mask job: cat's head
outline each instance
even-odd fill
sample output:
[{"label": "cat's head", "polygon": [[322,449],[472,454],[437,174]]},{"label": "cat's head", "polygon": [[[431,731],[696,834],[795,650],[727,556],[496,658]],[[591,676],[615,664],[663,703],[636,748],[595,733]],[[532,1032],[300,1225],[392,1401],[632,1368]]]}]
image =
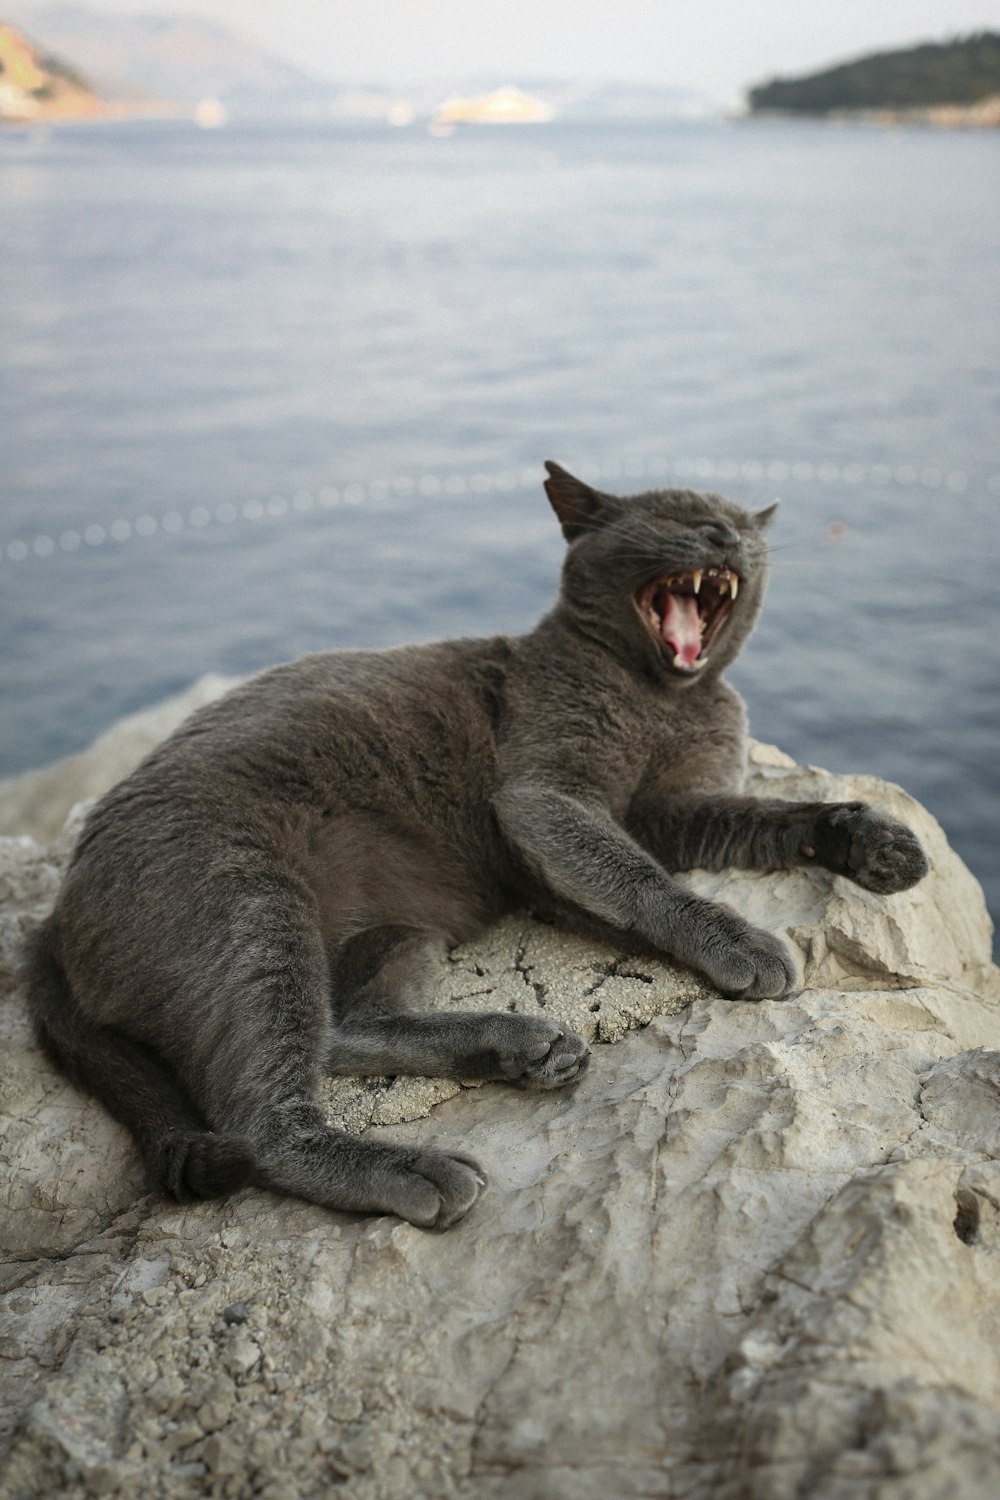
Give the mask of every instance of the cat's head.
[{"label": "cat's head", "polygon": [[612,496],[593,489],[550,461],[545,487],[569,546],[563,572],[561,606],[577,628],[615,651],[620,658],[680,688],[716,674],[733,660],[752,629],[761,605],[767,577],[767,548],[762,534],[776,507],[750,513],[718,496],[685,490],[657,490],[629,497]]}]

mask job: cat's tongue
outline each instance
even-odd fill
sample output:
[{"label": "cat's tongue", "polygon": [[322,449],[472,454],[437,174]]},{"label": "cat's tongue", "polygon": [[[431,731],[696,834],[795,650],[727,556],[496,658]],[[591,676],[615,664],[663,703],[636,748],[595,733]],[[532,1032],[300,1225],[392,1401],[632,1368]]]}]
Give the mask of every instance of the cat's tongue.
[{"label": "cat's tongue", "polygon": [[697,601],[695,595],[681,595],[667,592],[663,597],[664,607],[661,628],[661,639],[673,649],[676,660],[690,666],[700,655],[702,642]]}]

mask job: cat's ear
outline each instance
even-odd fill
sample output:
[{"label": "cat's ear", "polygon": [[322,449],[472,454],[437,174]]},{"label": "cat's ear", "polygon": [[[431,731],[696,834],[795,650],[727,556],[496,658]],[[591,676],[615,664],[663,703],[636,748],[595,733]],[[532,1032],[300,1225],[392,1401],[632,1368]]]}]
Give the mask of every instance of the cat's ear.
[{"label": "cat's ear", "polygon": [[553,461],[544,461],[549,477],[543,482],[546,492],[559,520],[566,540],[571,541],[585,531],[594,529],[617,513],[619,508],[611,497],[605,495],[573,476]]},{"label": "cat's ear", "polygon": [[770,505],[754,513],[753,519],[758,530],[764,530],[770,525],[779,507],[779,502],[775,501]]}]

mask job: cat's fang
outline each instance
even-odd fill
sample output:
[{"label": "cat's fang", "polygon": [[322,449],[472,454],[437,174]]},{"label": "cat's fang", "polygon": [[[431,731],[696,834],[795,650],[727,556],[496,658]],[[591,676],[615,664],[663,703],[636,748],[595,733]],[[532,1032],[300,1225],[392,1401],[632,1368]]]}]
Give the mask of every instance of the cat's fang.
[{"label": "cat's fang", "polygon": [[635,597],[635,603],[645,626],[658,643],[666,665],[679,675],[691,678],[706,664],[715,641],[724,629],[738,593],[740,578],[728,565],[709,564],[689,571],[665,574],[644,586]]}]

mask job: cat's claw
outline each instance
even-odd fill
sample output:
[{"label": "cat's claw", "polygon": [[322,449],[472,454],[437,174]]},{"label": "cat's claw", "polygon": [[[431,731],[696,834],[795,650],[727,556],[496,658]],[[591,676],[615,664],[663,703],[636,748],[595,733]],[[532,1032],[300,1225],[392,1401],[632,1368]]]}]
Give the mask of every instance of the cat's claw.
[{"label": "cat's claw", "polygon": [[842,804],[827,811],[817,821],[817,853],[825,867],[878,894],[891,894],[909,889],[928,873],[928,861],[919,840],[908,827],[862,802]]}]

